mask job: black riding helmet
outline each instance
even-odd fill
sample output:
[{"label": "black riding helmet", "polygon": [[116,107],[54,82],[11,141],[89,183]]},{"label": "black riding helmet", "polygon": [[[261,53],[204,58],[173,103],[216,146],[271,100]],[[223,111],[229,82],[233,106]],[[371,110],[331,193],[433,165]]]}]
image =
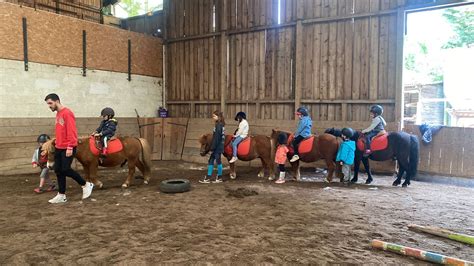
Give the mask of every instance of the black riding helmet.
[{"label": "black riding helmet", "polygon": [[383,107],[379,105],[373,105],[372,107],[371,105],[370,112],[371,112],[375,114],[377,116],[379,116],[383,114]]},{"label": "black riding helmet", "polygon": [[241,119],[246,119],[246,113],[241,111],[242,112],[238,112],[235,117],[235,121],[239,121],[239,117]]},{"label": "black riding helmet", "polygon": [[351,139],[353,137],[354,133],[353,129],[351,128],[343,128],[341,132],[343,136],[344,136],[348,139]]},{"label": "black riding helmet", "polygon": [[307,108],[305,107],[299,107],[296,112],[301,114],[303,116],[308,116],[309,114],[309,112]]},{"label": "black riding helmet", "polygon": [[37,139],[37,142],[40,143],[44,143],[51,139],[49,135],[45,134],[40,134]]},{"label": "black riding helmet", "polygon": [[108,116],[109,118],[113,118],[115,114],[113,109],[109,107],[105,107],[107,108],[102,109],[101,114],[101,116]]},{"label": "black riding helmet", "polygon": [[283,145],[283,144],[287,144],[288,140],[287,134],[282,132],[282,134],[281,132],[278,136],[278,144]]}]

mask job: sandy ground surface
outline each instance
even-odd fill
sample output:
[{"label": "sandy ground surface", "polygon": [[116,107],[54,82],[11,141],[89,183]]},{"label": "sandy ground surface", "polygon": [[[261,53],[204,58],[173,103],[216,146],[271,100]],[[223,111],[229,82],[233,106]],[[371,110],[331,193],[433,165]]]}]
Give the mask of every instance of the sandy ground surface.
[{"label": "sandy ground surface", "polygon": [[[407,229],[407,224],[434,225],[473,235],[474,231],[474,189],[412,181],[410,188],[391,187],[392,177],[375,176],[375,185],[368,186],[359,184],[348,187],[339,183],[324,184],[321,175],[308,171],[302,173],[305,180],[314,182],[288,182],[280,186],[256,177],[257,169],[239,169],[239,179],[217,184],[200,184],[196,181],[204,174],[203,166],[180,162],[155,162],[153,178],[149,186],[142,185],[142,180],[136,180],[131,189],[121,190],[120,186],[125,176],[123,169],[101,170],[104,189],[94,191],[91,199],[80,201],[80,187],[68,178],[68,203],[53,206],[46,201],[55,195],[48,193],[37,195],[32,192],[38,181],[37,175],[19,176],[1,176],[0,181],[0,264],[126,264],[130,265],[167,263],[172,264],[323,264],[327,263],[418,264],[423,262],[395,254],[370,249],[369,243],[374,238],[419,248],[474,261],[474,247],[433,236],[412,232]],[[189,178],[192,182],[192,191],[180,194],[162,194],[158,189],[159,182],[165,178]]]}]

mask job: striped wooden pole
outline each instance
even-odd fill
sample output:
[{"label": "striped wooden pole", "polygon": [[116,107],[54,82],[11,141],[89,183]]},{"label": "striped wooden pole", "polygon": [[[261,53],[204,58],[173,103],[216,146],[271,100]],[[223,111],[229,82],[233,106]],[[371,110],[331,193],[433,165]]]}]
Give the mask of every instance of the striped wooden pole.
[{"label": "striped wooden pole", "polygon": [[372,240],[371,245],[374,248],[392,252],[415,258],[422,260],[445,265],[468,266],[474,266],[474,262],[472,262],[443,255],[414,248],[404,246],[375,239],[376,240]]},{"label": "striped wooden pole", "polygon": [[427,233],[430,234],[450,239],[456,241],[472,245],[474,245],[474,236],[467,235],[454,232],[453,232],[449,230],[437,227],[427,226],[422,226],[413,224],[408,226],[409,229],[414,231]]}]

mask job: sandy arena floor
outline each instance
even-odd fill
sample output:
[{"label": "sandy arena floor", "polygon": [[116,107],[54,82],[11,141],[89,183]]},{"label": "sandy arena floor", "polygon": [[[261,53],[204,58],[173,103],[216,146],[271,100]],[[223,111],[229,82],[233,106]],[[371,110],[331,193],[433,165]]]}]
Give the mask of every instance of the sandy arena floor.
[{"label": "sandy arena floor", "polygon": [[[126,174],[123,169],[101,170],[102,180],[107,188],[94,191],[91,200],[80,201],[80,187],[68,178],[68,204],[53,206],[46,201],[55,195],[49,192],[39,195],[32,193],[38,179],[36,175],[0,177],[0,239],[0,264],[107,264],[118,263],[131,265],[164,263],[181,264],[209,263],[214,264],[315,264],[332,263],[419,264],[424,262],[394,254],[370,249],[369,244],[373,238],[420,248],[474,261],[474,247],[436,237],[409,231],[406,226],[411,223],[439,226],[474,235],[474,189],[413,181],[408,189],[391,186],[392,177],[375,176],[375,185],[368,186],[360,184],[349,187],[339,183],[324,184],[321,176],[312,172],[302,173],[305,178],[316,182],[288,182],[280,186],[256,177],[257,169],[238,169],[239,179],[217,184],[200,184],[196,181],[204,174],[203,166],[180,162],[154,162],[154,177],[148,186],[142,185],[142,180],[135,180],[134,186],[124,191],[119,188]],[[193,191],[181,194],[163,194],[158,191],[159,182],[165,178],[191,178]]]}]

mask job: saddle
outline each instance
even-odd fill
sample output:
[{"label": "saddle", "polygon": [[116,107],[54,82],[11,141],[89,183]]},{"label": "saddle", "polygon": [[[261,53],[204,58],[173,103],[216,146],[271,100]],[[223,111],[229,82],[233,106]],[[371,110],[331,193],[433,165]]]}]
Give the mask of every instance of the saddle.
[{"label": "saddle", "polygon": [[[311,136],[307,138],[300,142],[299,147],[299,153],[302,154],[308,153],[311,152],[313,145],[315,136],[313,135],[311,135]],[[294,139],[294,135],[292,134],[291,134],[288,139],[289,154],[294,154],[294,148],[292,145],[292,143]]]},{"label": "saddle", "polygon": [[[100,155],[103,148],[103,145],[100,139],[93,136],[90,136],[89,140],[89,144],[90,150],[95,156],[99,156]],[[119,152],[123,150],[123,145],[119,138],[113,137],[108,141],[107,150],[109,155],[110,154],[118,152]]]},{"label": "saddle", "polygon": [[[371,140],[370,147],[369,147],[372,152],[386,149],[388,146],[388,133],[384,130],[380,132]],[[364,135],[361,135],[358,140],[357,143],[357,149],[361,151],[365,151],[365,144],[366,140]]]},{"label": "saddle", "polygon": [[[251,137],[247,137],[238,144],[237,151],[238,156],[247,157],[250,152]],[[235,138],[233,136],[229,135],[227,135],[224,144],[224,151],[226,155],[232,155],[233,153],[232,142]]]}]

